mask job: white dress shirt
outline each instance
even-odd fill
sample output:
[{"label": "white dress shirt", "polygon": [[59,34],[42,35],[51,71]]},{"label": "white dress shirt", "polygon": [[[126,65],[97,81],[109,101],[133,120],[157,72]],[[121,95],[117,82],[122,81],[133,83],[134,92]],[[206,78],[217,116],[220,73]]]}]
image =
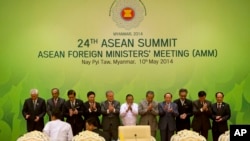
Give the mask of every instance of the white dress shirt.
[{"label": "white dress shirt", "polygon": [[69,123],[62,121],[58,119],[56,120],[49,121],[48,124],[47,122],[43,130],[43,132],[49,136],[50,137],[50,141],[71,141],[73,137],[72,128],[71,130],[71,125]]},{"label": "white dress shirt", "polygon": [[137,118],[138,112],[138,104],[134,103],[133,103],[131,107],[132,107],[132,112],[130,109],[127,113],[128,105],[129,104],[125,103],[121,105],[120,110],[120,116],[122,120],[123,125],[136,125]]}]

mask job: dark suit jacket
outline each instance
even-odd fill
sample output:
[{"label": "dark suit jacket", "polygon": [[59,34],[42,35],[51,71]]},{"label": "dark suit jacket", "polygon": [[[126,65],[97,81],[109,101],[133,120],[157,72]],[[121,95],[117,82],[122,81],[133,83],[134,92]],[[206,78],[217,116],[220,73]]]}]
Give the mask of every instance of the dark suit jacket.
[{"label": "dark suit jacket", "polygon": [[[24,118],[27,116],[25,115],[30,115],[30,116],[27,120],[26,118],[27,124],[27,131],[31,131],[35,130],[42,131],[42,130],[44,126],[44,117],[46,113],[46,107],[45,100],[39,97],[38,96],[36,104],[36,108],[34,110],[34,106],[33,101],[31,98],[26,99],[23,106],[22,113]],[[38,117],[39,115],[39,121],[37,122],[34,121],[37,115]]]},{"label": "dark suit jacket", "polygon": [[89,102],[88,101],[84,103],[85,109],[84,115],[85,119],[85,121],[90,118],[95,118],[97,120],[98,124],[98,128],[102,127],[100,125],[99,115],[100,117],[101,114],[101,108],[100,103],[96,102],[96,106],[97,110],[95,111],[90,112],[89,110],[90,106]]},{"label": "dark suit jacket", "polygon": [[176,129],[176,124],[175,117],[179,115],[178,110],[177,104],[172,102],[171,101],[170,106],[173,110],[173,112],[169,112],[165,110],[164,109],[164,108],[166,104],[165,100],[164,102],[162,102],[158,104],[159,116],[160,116],[158,126],[160,130],[166,130],[168,126],[168,130],[171,131],[175,131]]},{"label": "dark suit jacket", "polygon": [[[177,99],[173,102],[177,104],[179,114],[176,118],[176,123],[177,131],[179,131],[185,129],[190,129],[190,117],[193,116],[193,112],[192,101],[188,99],[185,100],[183,106],[180,99]],[[180,116],[182,114],[185,113],[187,114],[187,117],[185,119],[181,119]]]},{"label": "dark suit jacket", "polygon": [[64,105],[65,99],[61,98],[58,97],[57,104],[55,105],[53,98],[48,99],[47,102],[47,113],[49,117],[50,120],[51,118],[51,114],[54,109],[56,109],[60,110],[62,114],[60,119],[63,120],[64,120],[63,116],[63,112],[61,111],[63,111],[63,107]]},{"label": "dark suit jacket", "polygon": [[200,131],[201,129],[206,130],[207,130],[211,129],[210,118],[212,113],[211,108],[211,102],[207,100],[205,100],[205,103],[207,103],[208,111],[205,111],[201,112],[200,110],[202,106],[202,105],[199,100],[195,100],[197,101],[193,101],[193,111],[194,117],[192,121],[192,126],[193,130]]},{"label": "dark suit jacket", "polygon": [[71,127],[77,126],[78,126],[78,127],[83,129],[84,123],[82,116],[83,116],[84,110],[84,106],[83,101],[79,99],[75,99],[75,108],[78,110],[78,114],[77,115],[69,116],[69,109],[72,109],[71,104],[69,100],[66,101],[64,105],[63,110],[64,117],[66,117],[66,122],[71,123],[69,124],[74,125]]},{"label": "dark suit jacket", "polygon": [[108,133],[106,132],[104,132],[98,129],[95,129],[92,131],[98,134],[100,135],[98,136],[102,136],[105,140],[106,141],[110,141],[110,137]]},{"label": "dark suit jacket", "polygon": [[116,112],[107,113],[108,107],[109,107],[109,102],[107,100],[101,103],[102,122],[102,126],[103,130],[109,130],[111,125],[112,129],[118,130],[118,126],[120,125],[120,120],[119,116],[120,110],[120,102],[119,102],[115,100],[111,103],[114,105],[115,111]]},{"label": "dark suit jacket", "polygon": [[[231,112],[229,104],[228,104],[224,102],[222,102],[221,108],[219,111],[217,108],[217,103],[214,103],[212,106],[212,118],[213,122],[212,123],[212,130],[215,131],[220,131],[218,132],[223,133],[228,130],[228,126],[227,122],[230,118],[231,116]],[[221,122],[217,122],[215,121],[216,117],[217,116],[222,116],[222,120]]]}]

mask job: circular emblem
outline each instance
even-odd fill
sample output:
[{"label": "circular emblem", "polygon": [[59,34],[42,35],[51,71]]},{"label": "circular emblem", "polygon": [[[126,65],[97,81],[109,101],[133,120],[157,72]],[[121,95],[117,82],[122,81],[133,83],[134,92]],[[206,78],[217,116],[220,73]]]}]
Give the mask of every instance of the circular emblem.
[{"label": "circular emblem", "polygon": [[112,14],[112,18],[114,22],[115,22],[118,27],[127,29],[128,30],[132,28],[133,28],[137,27],[144,18],[145,14],[145,10],[142,4],[139,0],[117,0],[114,4],[114,5],[111,10]]},{"label": "circular emblem", "polygon": [[135,15],[135,13],[133,9],[129,7],[125,7],[127,8],[122,9],[121,13],[121,17],[125,20],[128,21],[133,19]]}]

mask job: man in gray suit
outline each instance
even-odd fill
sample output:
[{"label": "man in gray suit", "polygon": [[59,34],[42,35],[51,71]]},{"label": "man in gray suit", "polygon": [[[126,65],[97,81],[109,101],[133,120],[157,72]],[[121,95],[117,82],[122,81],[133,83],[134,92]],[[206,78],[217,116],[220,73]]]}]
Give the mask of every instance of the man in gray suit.
[{"label": "man in gray suit", "polygon": [[59,97],[59,90],[58,88],[54,88],[51,90],[52,98],[48,99],[47,102],[47,113],[49,117],[49,120],[51,120],[51,116],[53,115],[51,115],[53,110],[57,109],[58,110],[61,112],[61,117],[59,118],[63,121],[64,120],[62,110],[63,110],[63,106],[65,101],[65,99]]},{"label": "man in gray suit", "polygon": [[138,107],[139,115],[141,116],[140,119],[139,124],[142,125],[150,125],[151,131],[151,135],[154,137],[156,137],[157,124],[157,120],[156,116],[158,115],[158,103],[152,99],[154,99],[154,92],[152,91],[147,91],[146,94],[146,99],[140,102]]},{"label": "man in gray suit", "polygon": [[107,100],[101,103],[102,122],[103,131],[110,135],[111,140],[118,140],[118,127],[120,124],[119,113],[120,115],[120,102],[115,100],[114,99],[114,92],[110,90],[106,92],[106,96]]},{"label": "man in gray suit", "polygon": [[159,126],[161,138],[161,141],[170,141],[171,137],[174,133],[176,129],[176,123],[175,118],[179,115],[178,110],[177,104],[172,102],[172,95],[171,93],[167,93],[163,95],[165,100],[158,105],[160,119],[159,117]]}]

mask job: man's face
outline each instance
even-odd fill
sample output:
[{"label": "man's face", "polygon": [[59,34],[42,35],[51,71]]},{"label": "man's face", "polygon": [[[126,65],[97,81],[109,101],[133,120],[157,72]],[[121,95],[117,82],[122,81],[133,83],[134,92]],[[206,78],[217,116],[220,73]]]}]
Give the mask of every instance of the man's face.
[{"label": "man's face", "polygon": [[128,96],[126,99],[127,104],[132,104],[134,99],[133,98],[132,96]]},{"label": "man's face", "polygon": [[201,96],[203,97],[199,97],[199,101],[202,102],[204,102],[206,98],[206,96]]},{"label": "man's face", "polygon": [[96,95],[93,94],[89,95],[88,100],[89,102],[93,103],[95,100],[95,96]]},{"label": "man's face", "polygon": [[107,93],[106,97],[109,102],[110,100],[110,102],[114,100],[114,96],[113,92],[108,92],[110,93]]},{"label": "man's face", "polygon": [[57,97],[58,99],[59,93],[57,89],[53,89],[55,90],[52,90],[52,97],[56,99]]},{"label": "man's face", "polygon": [[187,93],[185,92],[180,92],[179,95],[180,99],[184,101],[186,99]]},{"label": "man's face", "polygon": [[166,94],[164,100],[165,98],[165,102],[170,103],[172,99],[171,95],[170,94]]},{"label": "man's face", "polygon": [[73,94],[69,94],[71,95],[68,95],[69,100],[72,102],[75,100],[75,95]]},{"label": "man's face", "polygon": [[32,95],[31,93],[31,98],[32,100],[36,100],[38,98],[38,94],[33,93]]},{"label": "man's face", "polygon": [[218,93],[216,97],[216,101],[219,103],[223,102],[223,98],[224,98],[222,94],[220,93]]},{"label": "man's face", "polygon": [[89,124],[88,123],[87,121],[85,125],[86,125],[86,130],[91,131],[94,129],[94,126]]},{"label": "man's face", "polygon": [[150,93],[148,94],[147,94],[146,98],[147,102],[151,103],[153,101],[154,97],[154,95]]}]

